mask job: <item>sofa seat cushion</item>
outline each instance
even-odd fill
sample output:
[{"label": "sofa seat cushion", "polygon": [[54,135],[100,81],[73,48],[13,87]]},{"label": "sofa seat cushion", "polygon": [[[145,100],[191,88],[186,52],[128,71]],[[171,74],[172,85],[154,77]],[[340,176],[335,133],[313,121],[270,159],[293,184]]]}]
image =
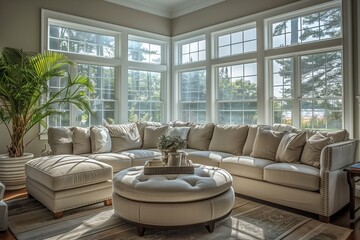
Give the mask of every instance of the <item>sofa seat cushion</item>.
[{"label": "sofa seat cushion", "polygon": [[113,172],[118,172],[124,169],[131,167],[132,161],[132,159],[128,156],[116,153],[101,153],[99,154],[84,154],[80,155],[83,156],[102,162],[111,165],[113,168]]},{"label": "sofa seat cushion", "polygon": [[131,160],[131,166],[143,166],[146,162],[146,161],[154,159],[160,159],[162,156],[158,149],[132,149],[134,150],[130,150],[119,152],[119,154],[129,157]]},{"label": "sofa seat cushion", "polygon": [[235,156],[233,157],[226,158],[220,163],[220,167],[226,170],[232,175],[238,176],[255,179],[259,180],[263,180],[263,171],[264,167],[274,163],[273,161],[265,159],[251,157],[249,156]]},{"label": "sofa seat cushion", "polygon": [[220,162],[225,158],[234,156],[233,154],[224,152],[214,151],[195,151],[193,152],[188,152],[187,159],[192,161],[193,163],[197,163],[210,166],[214,166],[218,167]]},{"label": "sofa seat cushion", "polygon": [[111,166],[86,157],[73,155],[54,155],[52,156],[40,157],[29,161],[26,163],[25,168],[26,176],[31,179],[43,185],[53,191],[57,191],[70,189],[108,181],[108,180],[112,179],[112,175],[113,171]]},{"label": "sofa seat cushion", "polygon": [[320,187],[320,170],[314,167],[303,164],[289,163],[277,163],[269,165],[264,168],[264,180],[268,182],[296,188],[305,190],[314,191],[319,191]]}]

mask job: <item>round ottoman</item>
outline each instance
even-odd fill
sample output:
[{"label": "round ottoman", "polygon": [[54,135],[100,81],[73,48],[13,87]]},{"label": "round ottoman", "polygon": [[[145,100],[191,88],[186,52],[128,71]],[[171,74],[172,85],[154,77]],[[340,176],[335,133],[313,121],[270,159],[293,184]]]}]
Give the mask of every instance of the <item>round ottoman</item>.
[{"label": "round ottoman", "polygon": [[220,168],[201,165],[196,165],[194,174],[145,175],[143,172],[143,167],[134,167],[126,169],[116,174],[113,179],[113,205],[115,213],[122,218],[136,225],[139,236],[143,235],[146,227],[181,227],[193,225],[205,225],[210,233],[214,230],[215,222],[227,217],[230,213],[235,200],[234,191],[232,187],[232,176],[226,171]]}]

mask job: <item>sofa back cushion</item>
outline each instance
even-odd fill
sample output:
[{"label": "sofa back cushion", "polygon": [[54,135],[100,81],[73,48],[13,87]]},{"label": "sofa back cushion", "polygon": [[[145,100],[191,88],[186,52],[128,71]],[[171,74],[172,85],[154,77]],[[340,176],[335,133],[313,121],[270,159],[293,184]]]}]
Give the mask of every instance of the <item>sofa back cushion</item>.
[{"label": "sofa back cushion", "polygon": [[243,148],[242,155],[244,155],[249,156],[252,152],[255,139],[257,134],[258,128],[269,129],[270,129],[270,126],[268,125],[249,125],[248,128],[248,132],[246,140]]},{"label": "sofa back cushion", "polygon": [[54,155],[67,154],[73,154],[72,132],[72,128],[62,127],[49,127],[48,130],[48,142]]},{"label": "sofa back cushion", "polygon": [[246,125],[240,126],[242,125],[216,125],[214,129],[212,138],[209,146],[209,150],[214,151],[218,151],[231,153],[237,155],[242,155],[242,151],[247,137],[249,127]]},{"label": "sofa back cushion", "polygon": [[153,148],[157,148],[157,143],[161,135],[166,135],[168,128],[167,124],[166,126],[149,126],[145,127],[144,132],[144,140],[142,148],[146,149]]},{"label": "sofa back cushion", "polygon": [[268,159],[274,161],[275,162],[277,149],[283,136],[284,136],[285,132],[279,132],[271,130],[267,130],[262,128],[258,128],[253,147],[253,150],[250,156],[259,158]]},{"label": "sofa back cushion", "polygon": [[111,142],[111,138],[109,132],[107,128],[103,126],[92,126],[90,129],[90,133],[91,145],[92,153],[107,153],[111,151],[112,146]]},{"label": "sofa back cushion", "polygon": [[190,123],[189,126],[190,126],[190,130],[188,136],[188,148],[196,149],[205,151],[209,149],[209,145],[213,134],[214,126],[216,126],[212,123],[204,124]]},{"label": "sofa back cushion", "polygon": [[106,125],[106,127],[109,131],[109,132],[111,139],[111,146],[112,144],[111,152],[118,152],[131,149],[136,149],[141,148],[142,144],[142,140],[139,133],[136,123],[128,123],[126,124],[122,124]]},{"label": "sofa back cushion", "polygon": [[306,132],[301,132],[303,133],[286,133],[281,140],[276,153],[276,161],[279,162],[286,162],[299,163],[300,161],[300,157],[306,142]]},{"label": "sofa back cushion", "polygon": [[91,153],[91,149],[90,132],[90,128],[74,127],[73,132],[72,130],[73,149],[73,154],[82,154]]},{"label": "sofa back cushion", "polygon": [[303,150],[300,161],[301,163],[309,165],[315,167],[320,168],[320,158],[322,149],[333,142],[333,139],[330,137],[326,137],[321,134],[321,133],[317,132],[309,138],[306,143]]}]

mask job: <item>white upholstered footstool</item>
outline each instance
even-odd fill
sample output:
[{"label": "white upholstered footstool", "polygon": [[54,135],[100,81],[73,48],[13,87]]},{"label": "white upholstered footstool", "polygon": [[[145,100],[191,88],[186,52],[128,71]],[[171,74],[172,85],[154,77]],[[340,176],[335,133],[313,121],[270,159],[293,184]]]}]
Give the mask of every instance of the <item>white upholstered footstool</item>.
[{"label": "white upholstered footstool", "polygon": [[104,201],[105,205],[111,205],[112,183],[112,166],[84,157],[73,155],[53,155],[55,156],[40,157],[27,162],[25,166],[27,192],[54,213],[54,218],[59,218],[63,216],[63,211],[95,203]]},{"label": "white upholstered footstool", "polygon": [[143,167],[135,167],[126,169],[116,174],[113,180],[114,187],[113,192],[113,205],[115,213],[122,218],[136,225],[139,236],[143,236],[146,227],[181,227],[200,224],[205,225],[210,233],[214,230],[215,222],[227,217],[230,213],[235,200],[234,191],[232,187],[232,177],[226,170],[215,167],[196,165],[194,174],[145,175],[143,173]]}]

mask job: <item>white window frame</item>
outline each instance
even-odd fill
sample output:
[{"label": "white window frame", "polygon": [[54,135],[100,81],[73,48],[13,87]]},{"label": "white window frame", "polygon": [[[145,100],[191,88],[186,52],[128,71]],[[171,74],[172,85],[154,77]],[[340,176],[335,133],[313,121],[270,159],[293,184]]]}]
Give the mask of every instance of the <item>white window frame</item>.
[{"label": "white window frame", "polygon": [[[77,29],[82,30],[116,36],[116,49],[114,58],[98,57],[90,55],[84,55],[65,52],[64,54],[77,64],[87,64],[108,66],[115,67],[115,98],[116,102],[115,107],[115,120],[118,124],[127,122],[128,116],[127,84],[128,78],[128,68],[162,72],[163,89],[161,95],[163,99],[162,117],[162,121],[170,121],[169,117],[164,115],[172,108],[169,103],[169,86],[168,82],[170,78],[170,52],[169,50],[171,38],[166,36],[134,29],[90,19],[53,11],[45,9],[41,9],[41,50],[44,51],[48,50],[48,40],[49,22],[59,23],[65,26]],[[163,45],[162,65],[134,62],[128,61],[128,40],[130,36],[149,42],[159,43]],[[44,128],[40,127],[40,135],[40,139],[47,139],[47,135]],[[71,71],[72,75],[76,71]],[[73,113],[71,116],[74,117]]]}]

